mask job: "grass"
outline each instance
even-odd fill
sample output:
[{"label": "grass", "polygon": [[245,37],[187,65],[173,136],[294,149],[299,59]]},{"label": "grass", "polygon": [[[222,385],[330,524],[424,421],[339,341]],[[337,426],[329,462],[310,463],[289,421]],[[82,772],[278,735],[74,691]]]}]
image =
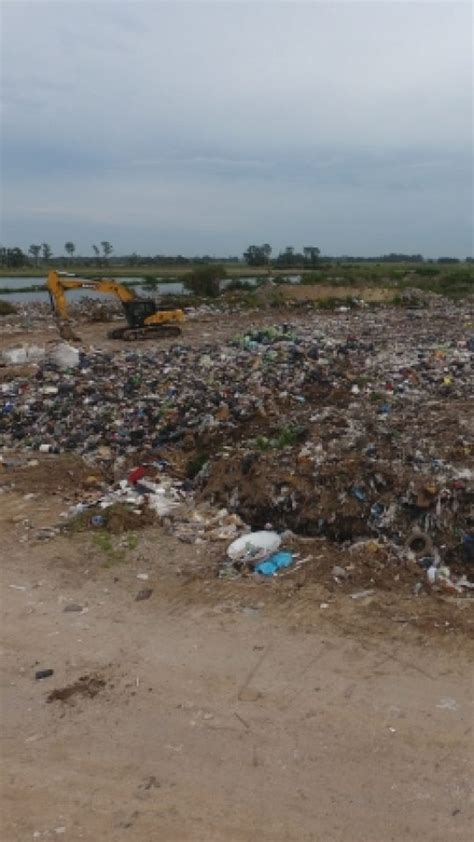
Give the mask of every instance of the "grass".
[{"label": "grass", "polygon": [[[113,264],[99,267],[95,266],[75,264],[70,266],[65,263],[64,266],[23,267],[19,269],[0,267],[0,277],[41,277],[45,279],[49,268],[73,273],[83,278],[104,277],[130,277],[140,279],[147,277],[158,278],[162,281],[171,280],[180,280],[185,275],[208,264],[197,263],[179,266],[175,265],[159,265],[151,264],[134,267],[121,264],[117,265]],[[264,272],[258,267],[250,267],[245,264],[235,263],[224,263],[228,277],[268,277],[268,275],[286,275],[291,274],[291,270],[274,269]]]},{"label": "grass", "polygon": [[229,292],[240,291],[251,291],[254,289],[254,285],[248,281],[238,279],[234,279],[226,286],[225,291]]},{"label": "grass", "polygon": [[474,266],[466,264],[443,265],[409,264],[369,264],[344,264],[308,273],[301,280],[301,284],[318,285],[327,285],[333,287],[376,287],[403,291],[412,287],[428,292],[433,292],[454,299],[458,299],[474,293]]},{"label": "grass", "polygon": [[[137,533],[132,528],[139,528],[151,521],[151,517],[138,516],[126,505],[118,503],[105,510],[93,509],[83,512],[68,523],[65,528],[69,532],[89,532],[93,545],[103,558],[106,567],[112,567],[126,562],[128,552],[136,550],[139,540]],[[91,520],[94,514],[100,514],[103,518],[103,525],[96,527],[92,526]]]},{"label": "grass", "polygon": [[105,556],[105,566],[110,567],[124,563],[127,558],[127,552],[136,549],[138,542],[138,536],[134,533],[129,533],[121,537],[117,546],[109,532],[105,530],[98,530],[92,537],[93,543],[100,553]]},{"label": "grass", "polygon": [[0,295],[7,295],[12,293],[25,292],[29,292],[46,291],[46,284],[35,284],[19,288],[5,287],[0,287]]}]

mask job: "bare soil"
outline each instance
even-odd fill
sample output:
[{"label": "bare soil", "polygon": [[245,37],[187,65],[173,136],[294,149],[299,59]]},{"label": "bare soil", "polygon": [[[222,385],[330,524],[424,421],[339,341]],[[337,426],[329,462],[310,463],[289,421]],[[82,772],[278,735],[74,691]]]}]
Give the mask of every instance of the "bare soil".
[{"label": "bare soil", "polygon": [[[32,499],[10,491],[2,495],[1,511],[4,660],[2,683],[3,755],[3,839],[13,842],[33,839],[108,840],[158,840],[165,842],[227,842],[325,840],[352,842],[386,842],[468,840],[472,817],[470,810],[472,745],[472,641],[445,616],[446,604],[433,602],[420,626],[410,620],[419,604],[392,594],[387,608],[379,596],[354,602],[347,593],[332,594],[318,582],[220,582],[214,575],[208,548],[184,545],[154,526],[140,532],[137,546],[118,561],[88,533],[60,535],[47,543],[35,537],[35,527],[58,523],[58,498],[45,494]],[[36,670],[53,668],[53,677],[35,681]],[[146,577],[150,598],[136,601]]]}]

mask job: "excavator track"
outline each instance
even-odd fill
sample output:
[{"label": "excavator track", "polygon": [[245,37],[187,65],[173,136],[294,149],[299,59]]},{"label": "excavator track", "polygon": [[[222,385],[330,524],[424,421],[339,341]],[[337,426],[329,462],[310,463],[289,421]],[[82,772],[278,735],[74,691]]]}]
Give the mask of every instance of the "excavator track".
[{"label": "excavator track", "polygon": [[177,325],[159,324],[157,325],[151,325],[140,328],[132,328],[128,326],[116,328],[108,332],[108,338],[128,341],[141,341],[149,339],[157,339],[169,337],[175,337],[181,335],[182,331]]}]

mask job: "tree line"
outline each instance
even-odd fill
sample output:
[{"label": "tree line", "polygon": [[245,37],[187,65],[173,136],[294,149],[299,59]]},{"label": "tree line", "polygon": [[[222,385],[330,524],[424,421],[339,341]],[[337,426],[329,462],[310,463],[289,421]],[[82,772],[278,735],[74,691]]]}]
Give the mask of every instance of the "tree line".
[{"label": "tree line", "polygon": [[[248,265],[257,267],[266,266],[274,266],[278,268],[313,268],[324,264],[351,263],[422,263],[457,264],[463,261],[457,258],[447,256],[434,259],[426,259],[420,254],[391,253],[383,255],[366,257],[350,255],[335,256],[321,255],[320,248],[313,246],[306,246],[299,252],[292,246],[288,246],[273,259],[271,258],[272,248],[269,243],[258,246],[254,245],[249,246],[243,255],[245,261]],[[474,258],[466,257],[465,262],[474,263]]]},{"label": "tree line", "polygon": [[[54,264],[62,265],[65,261],[69,263],[73,263],[76,250],[75,242],[67,241],[64,245],[65,256],[54,257],[49,243],[31,244],[26,253],[19,247],[0,247],[0,266],[6,268],[20,268],[31,265],[37,268]],[[81,262],[89,262],[98,265],[107,264],[114,249],[109,241],[101,241],[100,248],[96,245],[92,245],[93,258],[80,258]]]},{"label": "tree line", "polygon": [[[242,258],[238,256],[221,257],[217,258],[209,255],[186,257],[182,255],[140,255],[136,252],[120,256],[113,254],[114,248],[107,239],[91,246],[92,256],[77,255],[76,243],[69,240],[64,245],[64,255],[54,256],[49,243],[31,244],[26,253],[19,247],[0,247],[0,267],[5,268],[18,269],[31,266],[35,268],[53,266],[73,265],[90,266],[124,265],[134,269],[143,266],[184,266],[235,263],[241,262]],[[389,253],[384,255],[364,257],[351,255],[333,256],[322,255],[318,246],[304,246],[300,252],[292,246],[288,246],[272,259],[272,245],[265,243],[261,245],[250,245],[243,254],[243,260],[249,267],[302,268],[316,268],[325,264],[344,263],[418,263],[459,264],[461,259],[447,256],[434,259],[426,259],[420,254]],[[465,263],[474,263],[474,258],[466,256]]]}]

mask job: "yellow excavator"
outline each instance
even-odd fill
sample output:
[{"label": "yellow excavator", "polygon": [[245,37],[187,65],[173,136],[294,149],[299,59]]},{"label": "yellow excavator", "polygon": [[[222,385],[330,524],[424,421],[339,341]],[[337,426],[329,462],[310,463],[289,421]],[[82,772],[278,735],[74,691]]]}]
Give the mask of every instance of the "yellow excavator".
[{"label": "yellow excavator", "polygon": [[78,339],[73,332],[68,314],[66,295],[67,290],[84,289],[116,296],[122,304],[127,322],[127,326],[117,327],[108,333],[109,338],[131,341],[168,336],[176,336],[181,334],[179,323],[185,319],[182,309],[170,310],[160,310],[153,299],[137,297],[133,290],[111,278],[102,278],[84,279],[65,272],[50,271],[48,274],[47,287],[50,297],[52,309],[57,318],[61,337],[68,339]]}]

